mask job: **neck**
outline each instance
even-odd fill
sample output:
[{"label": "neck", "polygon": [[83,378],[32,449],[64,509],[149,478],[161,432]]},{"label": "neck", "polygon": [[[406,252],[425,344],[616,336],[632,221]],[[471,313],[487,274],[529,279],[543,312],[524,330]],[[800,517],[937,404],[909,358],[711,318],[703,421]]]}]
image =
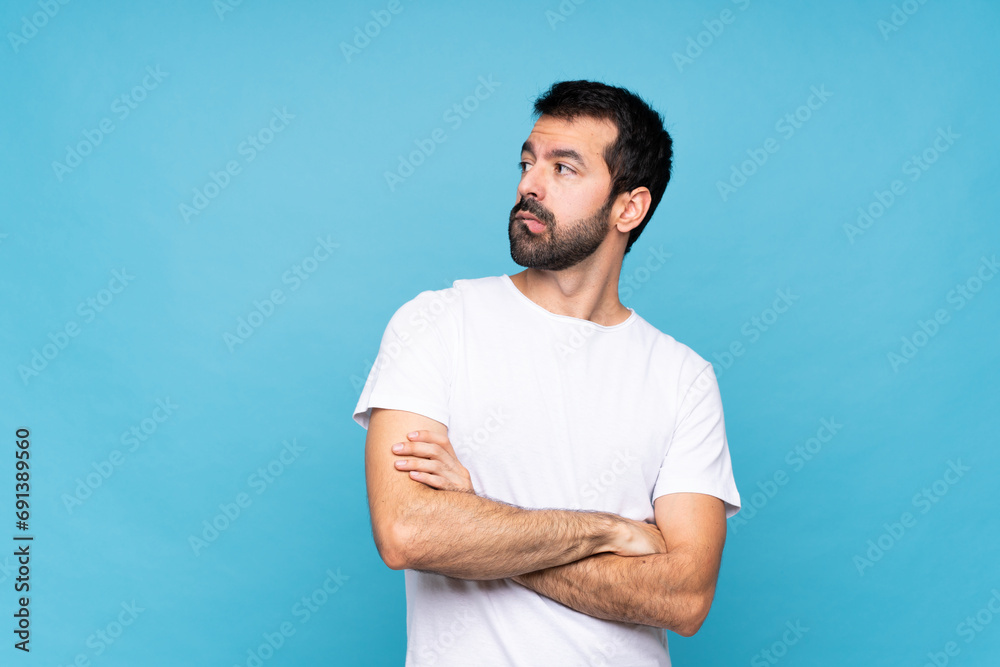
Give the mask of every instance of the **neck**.
[{"label": "neck", "polygon": [[573,267],[559,271],[552,271],[529,268],[510,277],[515,286],[527,297],[540,306],[553,313],[590,321],[605,326],[612,326],[624,322],[631,314],[618,298],[618,284],[622,262],[597,262],[598,257],[593,256]]}]

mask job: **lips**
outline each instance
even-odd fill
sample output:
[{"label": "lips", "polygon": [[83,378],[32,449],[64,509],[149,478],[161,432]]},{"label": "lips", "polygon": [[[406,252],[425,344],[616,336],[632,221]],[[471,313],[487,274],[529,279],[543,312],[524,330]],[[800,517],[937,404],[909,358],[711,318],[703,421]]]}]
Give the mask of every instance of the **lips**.
[{"label": "lips", "polygon": [[523,212],[517,214],[516,218],[524,222],[529,230],[534,233],[540,233],[546,229],[546,225],[533,216]]}]

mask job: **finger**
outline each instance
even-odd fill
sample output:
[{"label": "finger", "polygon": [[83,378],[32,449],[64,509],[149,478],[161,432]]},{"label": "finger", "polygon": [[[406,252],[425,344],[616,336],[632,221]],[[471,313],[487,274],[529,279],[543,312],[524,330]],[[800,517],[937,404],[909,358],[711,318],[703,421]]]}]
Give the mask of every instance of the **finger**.
[{"label": "finger", "polygon": [[441,434],[425,430],[420,431],[415,431],[407,434],[407,438],[411,441],[417,441],[437,444],[450,449],[450,442],[446,434]]},{"label": "finger", "polygon": [[440,466],[439,462],[433,460],[418,458],[403,458],[395,460],[394,464],[395,468],[401,470],[417,470],[427,472],[432,472],[437,473]]},{"label": "finger", "polygon": [[466,475],[464,475],[464,469],[459,470],[442,464],[435,460],[429,459],[412,458],[408,459],[403,459],[395,462],[396,469],[402,471],[413,471],[431,474],[446,479],[457,488],[465,488],[470,483]]},{"label": "finger", "polygon": [[433,459],[400,459],[394,463],[397,470],[411,471],[430,474],[446,480],[456,488],[465,488],[466,481],[458,471],[448,467]]},{"label": "finger", "polygon": [[418,470],[410,470],[410,479],[420,483],[442,491],[461,491],[462,488],[447,478],[427,472],[422,472]]},{"label": "finger", "polygon": [[417,471],[409,471],[409,476],[415,481],[422,483],[430,487],[440,490],[457,490],[456,486],[448,480],[432,473]]},{"label": "finger", "polygon": [[443,465],[450,469],[463,468],[454,452],[447,448],[433,443],[410,442],[408,443],[398,443],[392,447],[393,453],[398,456],[411,456],[441,461]]},{"label": "finger", "polygon": [[433,443],[417,442],[403,443],[392,448],[394,453],[401,456],[411,456],[429,459],[435,459],[452,465],[457,462],[454,456],[442,446]]},{"label": "finger", "polygon": [[399,470],[424,472],[434,474],[441,477],[453,477],[449,473],[449,469],[438,461],[433,459],[413,458],[404,458],[396,461],[394,465]]}]

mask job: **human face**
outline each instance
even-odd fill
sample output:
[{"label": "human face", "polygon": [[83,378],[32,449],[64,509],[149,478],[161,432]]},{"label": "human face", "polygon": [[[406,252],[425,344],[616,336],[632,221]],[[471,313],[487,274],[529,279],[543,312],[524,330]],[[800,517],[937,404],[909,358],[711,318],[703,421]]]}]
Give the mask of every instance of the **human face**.
[{"label": "human face", "polygon": [[521,151],[521,178],[518,188],[518,199],[509,216],[509,234],[512,258],[521,266],[556,271],[572,267],[595,253],[609,234],[609,216],[614,201],[609,197],[611,178],[603,157],[605,147],[616,139],[617,130],[610,122],[582,117],[569,121],[543,115],[536,123]]}]

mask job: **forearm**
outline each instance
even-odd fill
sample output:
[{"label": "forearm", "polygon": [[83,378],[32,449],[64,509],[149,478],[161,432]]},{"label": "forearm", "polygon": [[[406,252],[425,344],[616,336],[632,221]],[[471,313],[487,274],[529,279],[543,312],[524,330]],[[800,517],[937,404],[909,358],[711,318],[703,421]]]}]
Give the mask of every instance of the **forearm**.
[{"label": "forearm", "polygon": [[602,619],[667,628],[685,636],[695,633],[706,616],[714,591],[714,579],[702,576],[688,552],[678,551],[672,553],[633,557],[625,557],[612,554],[600,554],[571,563],[514,577],[515,581],[540,594],[582,613]]},{"label": "forearm", "polygon": [[611,513],[562,510],[527,510],[470,493],[428,490],[401,509],[396,524],[396,544],[400,550],[396,564],[402,567],[434,572],[458,578],[483,580],[504,578],[569,563],[591,555],[612,550],[621,533],[620,524],[624,520]]}]

